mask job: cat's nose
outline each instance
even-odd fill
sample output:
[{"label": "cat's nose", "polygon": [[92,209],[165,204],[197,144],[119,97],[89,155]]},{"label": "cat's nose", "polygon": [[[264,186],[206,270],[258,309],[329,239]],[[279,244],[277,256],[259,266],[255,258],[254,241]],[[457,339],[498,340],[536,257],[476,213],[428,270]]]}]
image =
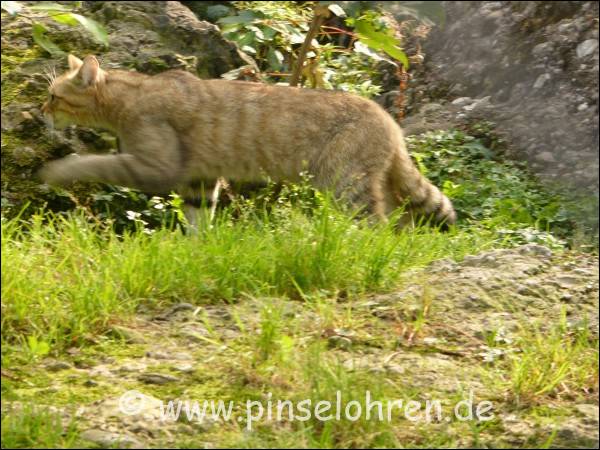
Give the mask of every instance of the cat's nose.
[{"label": "cat's nose", "polygon": [[46,114],[48,110],[48,102],[44,102],[44,103],[41,108],[41,112],[44,114]]}]

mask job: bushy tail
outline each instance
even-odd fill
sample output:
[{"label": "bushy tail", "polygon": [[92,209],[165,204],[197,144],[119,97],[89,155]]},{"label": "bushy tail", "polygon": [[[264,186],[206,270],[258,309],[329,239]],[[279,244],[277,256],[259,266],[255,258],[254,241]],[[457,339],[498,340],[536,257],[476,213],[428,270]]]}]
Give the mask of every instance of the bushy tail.
[{"label": "bushy tail", "polygon": [[456,214],[450,200],[435,186],[421,174],[412,161],[402,142],[401,148],[394,154],[388,175],[389,183],[396,206],[405,206],[408,213],[414,220],[422,216],[425,220],[430,219],[436,224],[453,225],[456,220]]}]

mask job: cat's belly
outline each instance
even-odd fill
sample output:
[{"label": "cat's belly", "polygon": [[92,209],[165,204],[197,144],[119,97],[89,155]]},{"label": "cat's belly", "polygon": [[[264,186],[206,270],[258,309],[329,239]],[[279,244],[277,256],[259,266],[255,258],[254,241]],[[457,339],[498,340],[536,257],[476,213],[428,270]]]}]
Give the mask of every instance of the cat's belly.
[{"label": "cat's belly", "polygon": [[294,153],[287,151],[281,151],[250,147],[245,149],[225,148],[218,148],[197,153],[191,159],[187,173],[205,179],[213,179],[221,177],[234,181],[262,181],[266,178],[270,178],[275,181],[298,181],[301,177],[301,172],[308,170],[309,162],[307,157],[302,157],[301,152]]}]

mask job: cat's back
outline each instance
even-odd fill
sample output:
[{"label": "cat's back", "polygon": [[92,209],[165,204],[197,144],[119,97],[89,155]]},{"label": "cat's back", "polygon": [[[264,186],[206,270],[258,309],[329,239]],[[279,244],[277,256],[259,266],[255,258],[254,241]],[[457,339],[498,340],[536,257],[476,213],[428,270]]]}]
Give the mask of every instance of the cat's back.
[{"label": "cat's back", "polygon": [[320,103],[327,102],[333,106],[344,105],[351,107],[355,106],[362,108],[375,102],[342,91],[318,89],[308,89],[304,88],[245,81],[217,79],[201,79],[190,73],[182,70],[169,70],[148,78],[146,82],[149,91],[156,92],[175,91],[186,99],[194,99],[201,96],[204,101],[209,102],[213,100],[224,101],[234,98],[240,101],[257,101],[270,99],[280,103],[300,102],[312,104],[314,108]]},{"label": "cat's back", "polygon": [[302,123],[304,127],[314,132],[334,126],[342,126],[346,123],[356,122],[368,116],[380,116],[384,111],[373,101],[341,91],[303,88],[244,81],[215,79],[201,79],[188,72],[180,70],[170,70],[145,79],[142,87],[143,95],[138,102],[138,112],[148,116],[156,117],[160,120],[166,119],[177,124],[177,128],[186,128],[208,124],[213,126],[215,121],[230,124],[234,129],[238,122],[250,122],[246,118],[256,118],[256,129],[263,129],[262,123],[288,130],[294,123]]}]

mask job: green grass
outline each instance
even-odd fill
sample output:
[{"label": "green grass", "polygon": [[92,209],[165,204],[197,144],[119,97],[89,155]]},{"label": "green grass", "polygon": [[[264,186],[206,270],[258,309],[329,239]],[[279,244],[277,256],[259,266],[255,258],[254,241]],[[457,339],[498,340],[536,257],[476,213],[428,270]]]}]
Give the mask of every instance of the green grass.
[{"label": "green grass", "polygon": [[515,242],[519,240],[523,243],[535,241],[543,245],[552,246],[558,237],[567,241],[571,247],[587,246],[598,248],[598,195],[581,192],[567,186],[553,185],[544,182],[529,171],[524,163],[504,158],[502,153],[507,146],[490,131],[491,124],[483,122],[473,126],[472,132],[482,137],[478,138],[457,130],[431,132],[407,138],[407,143],[422,172],[435,184],[443,187],[444,193],[451,198],[459,219],[464,223],[474,223],[509,234]]},{"label": "green grass", "polygon": [[599,362],[598,357],[598,337],[591,334],[586,323],[579,327],[570,327],[564,315],[560,321],[552,326],[550,330],[542,331],[535,329],[524,330],[517,344],[520,351],[509,356],[508,364],[510,368],[510,392],[516,402],[536,402],[545,396],[559,397],[561,396],[570,397],[582,395],[587,391],[598,391]]},{"label": "green grass", "polygon": [[82,215],[56,216],[34,216],[26,222],[13,219],[2,222],[2,295],[4,308],[2,318],[2,342],[11,345],[22,345],[33,353],[46,351],[45,341],[53,348],[79,344],[86,335],[101,333],[111,321],[133,313],[138,305],[155,306],[163,302],[185,301],[200,304],[236,300],[246,295],[303,298],[316,294],[333,297],[355,295],[368,291],[383,291],[395,288],[402,272],[444,257],[456,258],[502,244],[492,233],[474,230],[455,230],[445,234],[429,227],[398,234],[392,225],[373,226],[344,214],[326,203],[309,215],[296,207],[282,207],[275,217],[267,214],[236,220],[226,211],[214,224],[194,236],[162,228],[148,234],[141,229],[121,235],[85,220]]},{"label": "green grass", "polygon": [[587,394],[598,392],[599,363],[598,336],[590,330],[590,324],[586,319],[572,324],[567,319],[566,310],[563,306],[558,317],[552,320],[532,321],[526,317],[521,317],[519,329],[515,332],[513,337],[508,339],[501,334],[494,332],[485,337],[488,348],[494,349],[499,357],[494,357],[490,363],[493,389],[499,392],[517,406],[543,404],[549,397],[556,400],[583,397]]},{"label": "green grass", "polygon": [[78,432],[74,423],[63,424],[59,413],[47,409],[25,406],[22,410],[3,412],[2,417],[1,436],[2,448],[77,448],[75,442],[78,436]]}]

